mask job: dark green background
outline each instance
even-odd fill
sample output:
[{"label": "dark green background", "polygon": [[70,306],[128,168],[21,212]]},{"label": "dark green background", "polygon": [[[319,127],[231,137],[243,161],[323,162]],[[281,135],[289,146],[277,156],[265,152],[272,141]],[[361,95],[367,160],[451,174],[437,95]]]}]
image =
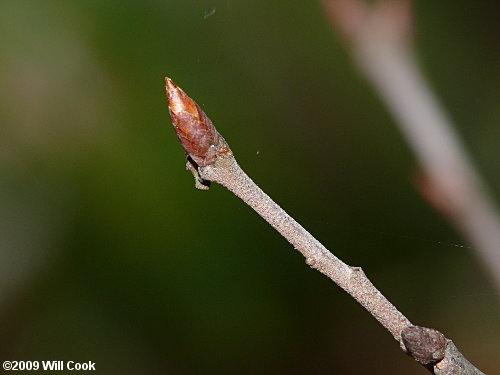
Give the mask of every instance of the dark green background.
[{"label": "dark green background", "polygon": [[[309,269],[300,255],[241,201],[217,185],[207,192],[195,190],[191,175],[184,170],[183,152],[171,126],[164,93],[164,78],[167,74],[201,105],[231,146],[244,170],[273,198],[348,264],[362,266],[370,278],[414,323],[439,328],[458,345],[465,355],[486,372],[494,370],[500,343],[498,297],[467,242],[418,195],[413,184],[417,168],[415,160],[380,99],[358,73],[342,43],[332,31],[318,1],[222,0],[0,1],[0,360],[93,360],[100,374],[423,374],[427,372],[401,353],[394,339],[354,301],[322,275]],[[499,92],[498,17],[494,1],[446,1],[421,1],[416,4],[416,51],[420,62],[481,173],[499,200]]]}]

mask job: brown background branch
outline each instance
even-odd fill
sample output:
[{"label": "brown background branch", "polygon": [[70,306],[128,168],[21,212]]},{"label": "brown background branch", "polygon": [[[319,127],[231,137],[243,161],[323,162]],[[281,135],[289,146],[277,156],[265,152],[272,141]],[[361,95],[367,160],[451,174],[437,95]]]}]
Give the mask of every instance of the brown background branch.
[{"label": "brown background branch", "polygon": [[323,0],[327,15],[332,25],[342,36],[359,69],[373,86],[393,116],[398,127],[418,160],[419,166],[416,181],[417,189],[432,206],[445,216],[473,247],[496,288],[500,291],[500,217],[490,193],[472,163],[453,125],[429,86],[417,63],[412,50],[413,30],[413,11],[411,2],[407,0],[382,0],[371,4],[363,0]]}]

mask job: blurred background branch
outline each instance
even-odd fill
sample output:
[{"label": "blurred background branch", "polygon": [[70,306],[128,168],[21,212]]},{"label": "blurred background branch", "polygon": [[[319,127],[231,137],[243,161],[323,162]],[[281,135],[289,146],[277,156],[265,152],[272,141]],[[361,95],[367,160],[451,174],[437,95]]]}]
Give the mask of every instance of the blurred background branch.
[{"label": "blurred background branch", "polygon": [[416,179],[416,186],[423,196],[460,231],[473,247],[496,287],[500,292],[500,219],[492,198],[470,160],[453,126],[420,70],[413,53],[413,28],[414,24],[412,2],[408,0],[383,0],[370,3],[364,0],[323,0],[325,8],[332,25],[343,37],[361,71],[373,85],[394,117],[398,126],[418,159],[419,169]]}]

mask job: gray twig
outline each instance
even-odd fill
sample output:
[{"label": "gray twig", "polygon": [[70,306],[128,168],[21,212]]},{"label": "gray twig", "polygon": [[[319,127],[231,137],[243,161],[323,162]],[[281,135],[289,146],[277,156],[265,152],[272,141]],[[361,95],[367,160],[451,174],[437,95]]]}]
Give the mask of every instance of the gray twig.
[{"label": "gray twig", "polygon": [[[327,249],[278,205],[252,181],[239,166],[228,144],[215,128],[212,123],[199,106],[168,78],[166,79],[169,108],[175,130],[187,154],[187,169],[193,173],[198,188],[206,190],[210,181],[219,183],[239,197],[253,209],[273,227],[304,256],[307,264],[327,276],[349,294],[386,328],[400,344],[401,348],[427,368],[432,368],[435,374],[441,375],[456,374],[478,375],[482,374],[459,353],[454,344],[437,331],[415,326],[392,304],[382,294],[370,281],[359,267],[351,267],[340,260]],[[463,372],[455,372],[461,368]]]}]

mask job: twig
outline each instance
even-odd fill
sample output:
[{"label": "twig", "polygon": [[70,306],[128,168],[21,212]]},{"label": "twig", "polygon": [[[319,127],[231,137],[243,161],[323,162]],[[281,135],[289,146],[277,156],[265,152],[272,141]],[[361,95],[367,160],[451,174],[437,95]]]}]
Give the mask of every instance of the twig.
[{"label": "twig", "polygon": [[400,129],[419,161],[421,171],[418,176],[417,187],[421,194],[463,234],[477,251],[479,257],[497,289],[500,289],[500,220],[493,201],[471,162],[452,125],[419,69],[411,50],[412,34],[411,3],[405,0],[392,0],[380,1],[370,5],[365,0],[323,0],[327,14],[332,24],[344,38],[358,66],[378,92],[396,120],[396,124]]},{"label": "twig", "polygon": [[[463,374],[478,375],[482,374],[461,355],[452,343],[437,331],[415,326],[385,298],[382,294],[369,280],[360,268],[349,266],[336,257],[282,209],[250,179],[238,165],[230,148],[222,136],[218,133],[210,120],[196,103],[168,78],[166,78],[167,97],[169,102],[169,108],[175,130],[187,154],[187,169],[193,173],[198,188],[207,189],[210,181],[218,182],[239,197],[259,214],[299,251],[306,259],[307,264],[327,276],[355,299],[393,335],[404,351],[428,368],[434,366],[434,373],[440,375]],[[455,372],[458,367],[463,368],[463,372]]]}]

